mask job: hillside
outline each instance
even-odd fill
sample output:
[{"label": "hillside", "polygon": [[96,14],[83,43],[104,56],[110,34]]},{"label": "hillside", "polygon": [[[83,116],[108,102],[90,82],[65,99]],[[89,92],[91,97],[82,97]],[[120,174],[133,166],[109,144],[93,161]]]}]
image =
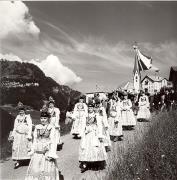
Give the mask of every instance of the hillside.
[{"label": "hillside", "polygon": [[0,87],[1,85],[1,100],[0,105],[11,104],[16,106],[19,101],[23,102],[26,105],[30,106],[38,111],[42,107],[43,103],[43,100],[47,100],[49,96],[53,96],[56,102],[56,106],[59,107],[62,113],[61,115],[63,116],[68,108],[72,108],[73,105],[77,100],[81,93],[77,91],[73,90],[67,86],[60,85],[50,77],[46,77],[44,73],[34,64],[24,62],[22,63],[15,61],[9,61],[5,59],[1,59],[0,62],[1,77],[0,78],[1,82]]}]

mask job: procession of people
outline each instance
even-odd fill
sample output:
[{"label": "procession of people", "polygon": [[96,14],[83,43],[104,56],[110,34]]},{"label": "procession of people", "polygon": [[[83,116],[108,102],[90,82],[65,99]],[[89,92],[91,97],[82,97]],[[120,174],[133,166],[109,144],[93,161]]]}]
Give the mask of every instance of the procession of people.
[{"label": "procession of people", "polygon": [[[154,92],[153,98],[149,96],[142,91],[132,98],[129,95],[126,91],[122,92],[114,91],[105,99],[100,99],[98,95],[95,94],[93,98],[90,98],[88,102],[84,101],[85,97],[81,96],[78,103],[75,104],[72,112],[67,112],[65,117],[68,117],[73,121],[71,131],[74,138],[81,139],[78,151],[78,160],[80,163],[81,172],[84,172],[89,169],[95,168],[100,169],[100,168],[104,169],[108,158],[108,154],[111,150],[114,143],[124,140],[123,137],[123,132],[124,128],[134,130],[138,121],[143,120],[150,121],[152,112],[169,111],[174,108],[177,101],[176,95],[173,89],[171,90],[161,91],[160,93]],[[29,166],[26,175],[25,180],[37,180],[42,177],[46,180],[55,180],[59,179],[59,171],[57,163],[57,145],[62,143],[61,139],[59,122],[60,120],[60,112],[59,108],[55,107],[55,100],[50,96],[48,101],[42,108],[40,112],[40,124],[36,125],[33,132],[32,129],[32,120],[30,114],[26,114],[25,107],[21,102],[18,105],[19,112],[14,122],[14,127],[10,139],[12,142],[12,158],[15,162],[15,169],[19,167],[22,160],[30,160]]]}]

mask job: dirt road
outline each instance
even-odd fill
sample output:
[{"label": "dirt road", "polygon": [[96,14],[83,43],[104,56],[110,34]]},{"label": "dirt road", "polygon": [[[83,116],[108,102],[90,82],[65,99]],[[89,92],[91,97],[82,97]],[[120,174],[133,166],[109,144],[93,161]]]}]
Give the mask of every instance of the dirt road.
[{"label": "dirt road", "polygon": [[[130,131],[127,130],[123,132],[124,137],[123,141],[119,141],[114,143],[112,143],[112,148],[111,152],[108,153],[109,159],[108,157],[107,167],[105,170],[99,171],[86,171],[84,174],[80,173],[80,171],[78,159],[78,152],[79,144],[80,140],[74,139],[73,139],[71,135],[66,135],[61,138],[64,143],[62,151],[58,151],[58,157],[59,155],[58,164],[61,172],[60,176],[60,180],[89,180],[99,178],[97,179],[102,179],[102,178],[106,173],[112,165],[111,164],[116,157],[117,156],[121,156],[127,152],[129,147],[136,144],[137,142],[141,141],[141,139],[145,133],[148,129],[152,121],[150,122],[138,122],[134,130],[130,130]],[[25,174],[27,170],[27,166],[23,166],[18,168],[19,169],[13,169],[14,165],[14,162],[9,158],[8,160],[1,163],[0,162],[1,174],[1,179],[4,180],[24,180]]]}]

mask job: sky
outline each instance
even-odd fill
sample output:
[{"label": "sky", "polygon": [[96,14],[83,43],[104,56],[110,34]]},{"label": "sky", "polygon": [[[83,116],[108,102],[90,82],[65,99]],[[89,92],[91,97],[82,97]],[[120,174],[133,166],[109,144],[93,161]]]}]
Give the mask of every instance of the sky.
[{"label": "sky", "polygon": [[[82,2],[78,1],[74,2],[54,1],[50,2],[44,1],[27,1],[23,2],[17,1],[14,2],[0,1],[0,57],[7,57],[11,60],[26,61],[36,64],[44,71],[46,75],[51,77],[61,84],[68,85],[72,88],[82,92],[103,91],[109,91],[116,88],[123,83],[132,80],[132,76],[135,54],[133,47],[134,42],[136,41],[141,52],[146,55],[152,57],[153,61],[153,66],[160,69],[160,75],[167,78],[169,77],[169,71],[171,66],[177,66],[177,2],[173,1],[161,2],[149,2],[143,1],[125,2],[121,1],[103,2],[98,1]],[[155,74],[154,69],[144,73]]]}]

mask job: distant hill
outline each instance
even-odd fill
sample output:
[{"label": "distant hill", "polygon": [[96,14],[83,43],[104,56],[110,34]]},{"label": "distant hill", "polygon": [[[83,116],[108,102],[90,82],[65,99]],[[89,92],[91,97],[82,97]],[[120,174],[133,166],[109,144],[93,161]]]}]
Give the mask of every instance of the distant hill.
[{"label": "distant hill", "polygon": [[50,77],[46,77],[44,73],[36,65],[29,63],[23,62],[23,63],[15,61],[9,61],[5,59],[0,59],[0,66],[1,74],[0,78],[1,82],[0,86],[1,88],[1,98],[0,105],[11,104],[16,106],[19,101],[23,102],[26,105],[30,106],[34,109],[39,110],[43,104],[43,100],[47,100],[49,96],[52,96],[55,100],[57,108],[58,106],[62,113],[61,115],[63,116],[67,109],[71,109],[81,94],[80,92],[73,90],[67,86],[60,85]]}]

